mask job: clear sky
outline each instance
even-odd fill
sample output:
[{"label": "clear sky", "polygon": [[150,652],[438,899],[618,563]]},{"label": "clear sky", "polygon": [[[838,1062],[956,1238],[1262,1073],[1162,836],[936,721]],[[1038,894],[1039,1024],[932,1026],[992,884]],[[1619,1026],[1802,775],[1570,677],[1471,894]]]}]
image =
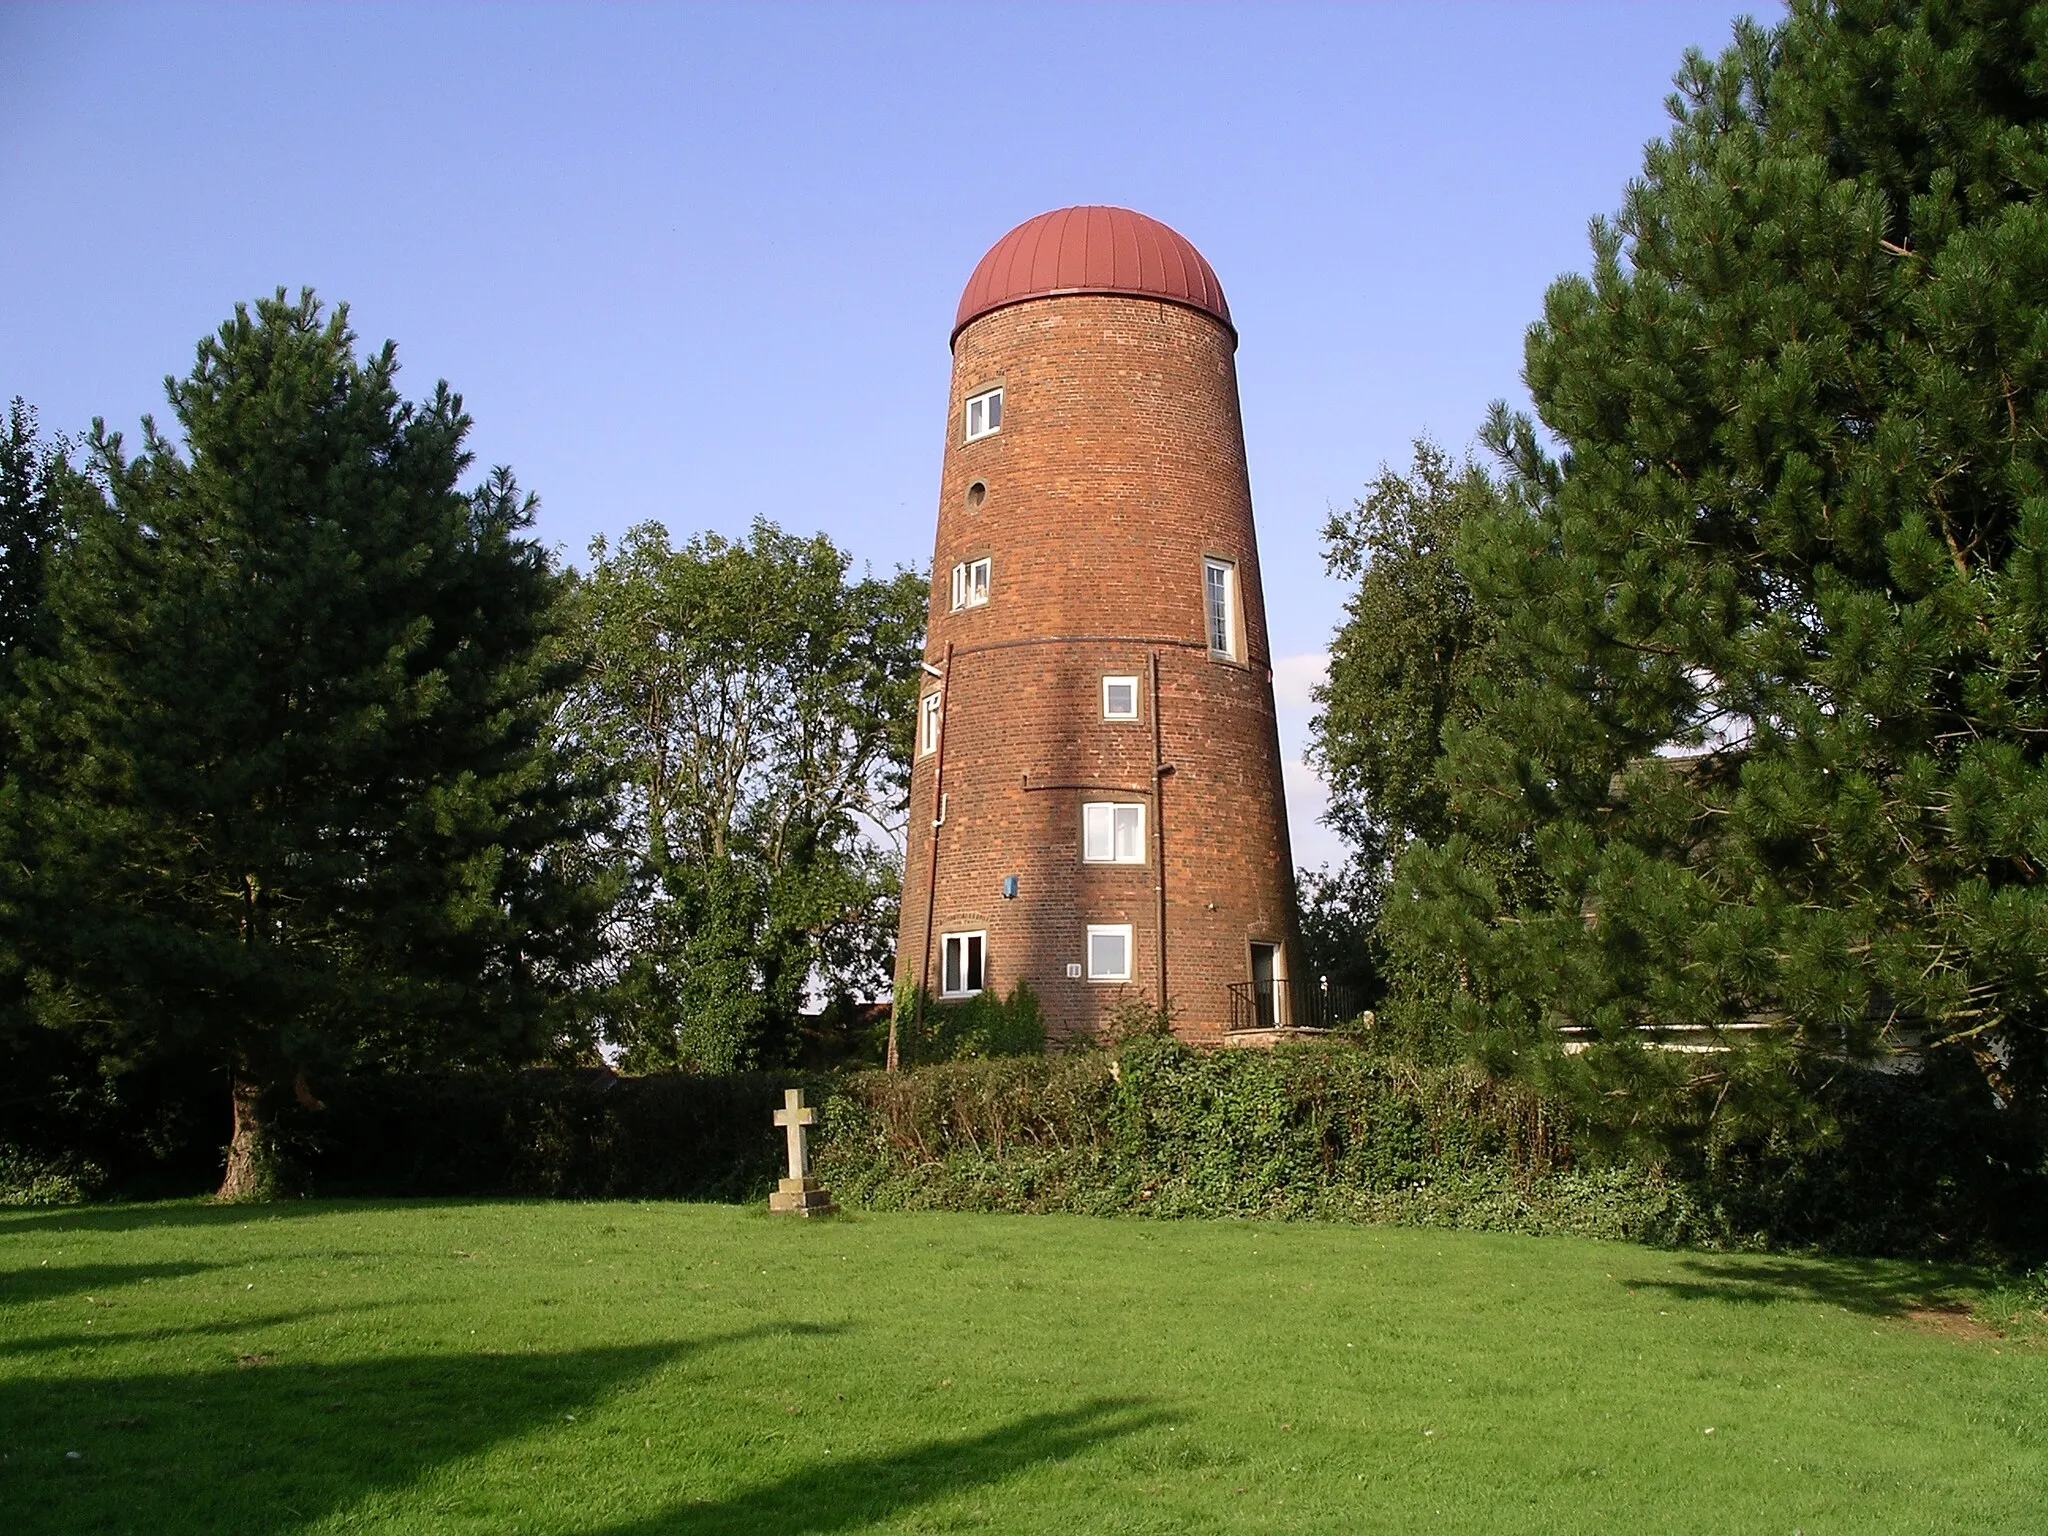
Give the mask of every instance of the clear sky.
[{"label": "clear sky", "polygon": [[[1491,399],[1520,400],[1521,339],[1552,277],[1587,265],[1586,221],[1619,205],[1687,45],[1720,50],[1741,7],[1724,3],[1012,8],[993,4],[794,7],[33,6],[0,2],[0,396],[26,396],[50,429],[135,425],[234,303],[285,285],[347,302],[366,346],[396,338],[409,394],[445,378],[467,398],[480,465],[509,463],[542,499],[540,534],[578,559],[592,536],[659,519],[679,537],[768,517],[800,533],[820,529],[877,569],[930,560],[952,312],[974,262],[1011,226],[1047,208],[1092,201],[1136,207],[1180,229],[1217,268],[1241,334],[1240,379],[1287,754],[1305,740],[1307,694],[1344,598],[1322,569],[1318,529],[1419,432],[1462,450]],[[1311,777],[1292,768],[1289,805],[1300,863],[1338,858]]]}]

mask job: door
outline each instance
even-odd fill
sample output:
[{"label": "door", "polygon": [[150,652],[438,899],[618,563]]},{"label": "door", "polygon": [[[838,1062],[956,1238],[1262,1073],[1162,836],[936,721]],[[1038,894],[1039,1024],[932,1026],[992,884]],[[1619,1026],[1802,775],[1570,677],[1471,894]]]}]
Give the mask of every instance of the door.
[{"label": "door", "polygon": [[1281,1023],[1278,978],[1278,945],[1253,942],[1251,946],[1252,986],[1256,1018],[1260,1027],[1278,1027]]}]

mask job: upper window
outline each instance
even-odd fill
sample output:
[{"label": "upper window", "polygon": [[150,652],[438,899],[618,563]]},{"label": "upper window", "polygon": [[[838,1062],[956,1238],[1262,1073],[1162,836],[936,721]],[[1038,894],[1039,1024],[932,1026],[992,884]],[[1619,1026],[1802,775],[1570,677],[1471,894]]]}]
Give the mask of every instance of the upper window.
[{"label": "upper window", "polygon": [[977,994],[983,989],[985,970],[985,932],[944,934],[942,943],[941,995],[948,997],[963,997]]},{"label": "upper window", "polygon": [[919,756],[928,755],[936,750],[939,740],[941,713],[941,697],[936,691],[923,696],[920,706],[919,741]]},{"label": "upper window", "polygon": [[1204,559],[1205,607],[1209,646],[1213,654],[1237,659],[1237,609],[1235,585],[1236,569],[1231,562],[1214,559]]},{"label": "upper window", "polygon": [[1087,978],[1096,981],[1129,981],[1131,976],[1132,942],[1132,925],[1087,925]]},{"label": "upper window", "polygon": [[970,441],[999,432],[1002,423],[1003,389],[997,388],[971,397],[965,403],[965,439]]},{"label": "upper window", "polygon": [[1144,863],[1144,805],[1135,803],[1088,802],[1083,805],[1083,858],[1086,862],[1135,864]]},{"label": "upper window", "polygon": [[1136,720],[1138,716],[1138,678],[1131,676],[1107,676],[1102,679],[1102,718],[1109,720]]},{"label": "upper window", "polygon": [[959,564],[953,568],[952,587],[952,606],[954,610],[985,604],[989,599],[991,574],[991,561],[984,558]]}]

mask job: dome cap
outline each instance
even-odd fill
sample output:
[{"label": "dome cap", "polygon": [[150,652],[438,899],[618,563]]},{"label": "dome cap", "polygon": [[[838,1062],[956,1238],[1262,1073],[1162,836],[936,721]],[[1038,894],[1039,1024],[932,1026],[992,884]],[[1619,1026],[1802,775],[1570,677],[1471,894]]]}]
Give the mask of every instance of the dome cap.
[{"label": "dome cap", "polygon": [[1029,299],[1064,294],[1113,294],[1149,297],[1183,305],[1211,315],[1236,335],[1216,272],[1191,243],[1169,226],[1136,211],[1110,206],[1077,206],[1044,213],[1016,227],[996,243],[978,263],[962,294],[951,339],[975,319],[994,310]]}]

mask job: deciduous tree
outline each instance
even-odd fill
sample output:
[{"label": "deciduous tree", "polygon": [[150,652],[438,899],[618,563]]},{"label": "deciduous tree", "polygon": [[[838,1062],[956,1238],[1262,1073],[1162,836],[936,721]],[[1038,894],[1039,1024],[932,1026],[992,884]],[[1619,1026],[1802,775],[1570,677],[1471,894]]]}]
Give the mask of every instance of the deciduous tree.
[{"label": "deciduous tree", "polygon": [[900,836],[927,588],[919,573],[851,577],[848,558],[822,535],[806,540],[759,522],[744,541],[707,533],[676,549],[658,524],[633,528],[615,550],[600,540],[577,598],[590,671],[571,702],[570,725],[585,749],[618,768],[626,788],[609,844],[634,875],[634,894],[611,931],[615,972],[606,1026],[632,1065],[725,1070],[777,1060],[791,1047],[797,1013],[808,989],[871,993],[886,988],[901,872],[890,846]]},{"label": "deciduous tree", "polygon": [[1492,625],[1453,560],[1459,534],[1469,520],[1498,511],[1500,491],[1478,465],[1456,463],[1434,442],[1418,438],[1406,473],[1385,466],[1350,511],[1333,514],[1324,528],[1325,559],[1331,574],[1355,585],[1331,645],[1327,680],[1316,689],[1309,755],[1331,787],[1329,821],[1350,843],[1351,855],[1342,869],[1304,874],[1302,921],[1313,968],[1359,988],[1380,1011],[1382,1024],[1412,1037],[1424,1029],[1445,987],[1433,957],[1402,955],[1381,929],[1392,869],[1404,849],[1416,839],[1441,839],[1448,830],[1445,796],[1436,772],[1446,725],[1473,717],[1476,684],[1488,662]]}]

